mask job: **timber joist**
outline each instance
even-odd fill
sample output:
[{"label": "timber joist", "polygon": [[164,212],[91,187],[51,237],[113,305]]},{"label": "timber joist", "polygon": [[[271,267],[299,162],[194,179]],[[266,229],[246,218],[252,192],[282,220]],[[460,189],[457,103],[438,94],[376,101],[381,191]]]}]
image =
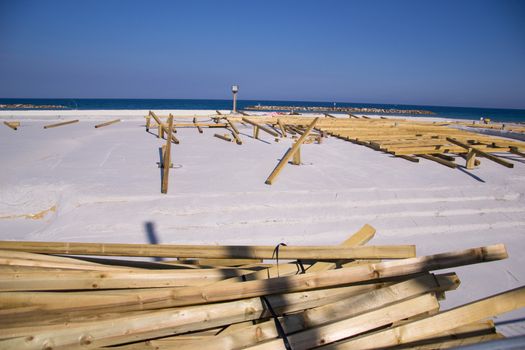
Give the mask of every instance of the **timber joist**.
[{"label": "timber joist", "polygon": [[[0,242],[0,305],[3,316],[0,320],[0,349],[91,349],[114,348],[124,350],[157,348],[185,350],[244,349],[310,349],[319,347],[366,348],[427,344],[440,348],[452,342],[473,343],[502,338],[490,317],[525,307],[525,287],[508,290],[446,311],[440,311],[440,300],[449,293],[461,293],[460,278],[456,273],[440,270],[507,259],[507,249],[501,244],[415,257],[412,252],[393,261],[381,261],[383,255],[362,259],[350,254],[342,257],[339,253],[371,248],[367,244],[377,232],[369,224],[364,226],[338,245],[324,246],[322,260],[279,262],[275,253],[264,263],[248,257],[259,247],[244,247],[238,251],[229,246],[201,246],[196,250],[181,249],[175,252],[195,260],[164,261],[140,265],[134,260],[79,259],[70,255],[126,254],[148,256],[173,257],[173,246],[164,249],[162,245],[141,245],[140,249],[124,249],[119,245],[40,242]],[[278,256],[287,257],[289,251],[311,251],[309,247],[282,246]],[[396,246],[391,246],[392,251],[398,252]]]}]

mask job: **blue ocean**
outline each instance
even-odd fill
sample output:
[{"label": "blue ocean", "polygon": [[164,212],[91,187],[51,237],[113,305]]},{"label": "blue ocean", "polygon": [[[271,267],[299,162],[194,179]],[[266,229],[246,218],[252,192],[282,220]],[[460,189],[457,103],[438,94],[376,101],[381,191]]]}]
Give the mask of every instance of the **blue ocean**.
[{"label": "blue ocean", "polygon": [[[232,100],[180,99],[0,99],[0,104],[21,104],[44,105],[60,105],[73,110],[94,110],[117,109],[121,110],[132,109],[149,109],[153,110],[168,109],[208,109],[212,110],[232,108]],[[525,123],[525,109],[503,109],[432,106],[385,104],[346,103],[336,102],[335,107],[366,107],[390,109],[411,109],[426,110],[436,113],[430,117],[437,117],[476,120],[482,118],[489,118],[493,121],[506,122],[518,122]],[[238,100],[238,109],[256,105],[289,106],[333,107],[335,102],[288,101],[246,100]]]}]

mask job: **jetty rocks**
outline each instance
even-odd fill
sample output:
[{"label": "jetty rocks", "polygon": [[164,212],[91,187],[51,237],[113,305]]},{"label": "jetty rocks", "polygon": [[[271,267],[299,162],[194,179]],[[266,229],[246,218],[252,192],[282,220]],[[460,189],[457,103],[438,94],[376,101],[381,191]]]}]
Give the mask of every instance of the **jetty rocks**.
[{"label": "jetty rocks", "polygon": [[67,107],[60,105],[44,105],[24,104],[0,104],[0,109],[64,109]]},{"label": "jetty rocks", "polygon": [[296,111],[319,112],[333,112],[356,113],[388,114],[407,114],[430,115],[435,113],[430,111],[424,110],[400,109],[390,109],[366,107],[339,107],[335,106],[331,107],[313,106],[268,106],[258,105],[256,106],[249,106],[244,109],[248,110],[269,111]]}]

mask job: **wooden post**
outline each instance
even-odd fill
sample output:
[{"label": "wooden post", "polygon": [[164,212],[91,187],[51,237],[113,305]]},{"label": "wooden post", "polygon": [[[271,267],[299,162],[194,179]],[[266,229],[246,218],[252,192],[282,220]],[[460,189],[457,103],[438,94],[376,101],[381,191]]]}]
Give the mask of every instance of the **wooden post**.
[{"label": "wooden post", "polygon": [[20,126],[20,122],[10,122],[4,121],[4,124],[10,128],[14,130],[18,130],[16,129]]},{"label": "wooden post", "polygon": [[259,127],[254,125],[253,128],[253,137],[254,139],[258,139],[259,135]]},{"label": "wooden post", "polygon": [[[114,120],[103,123],[95,125],[95,128],[98,128],[108,126],[116,123],[122,121],[119,119],[115,119],[117,120]],[[148,125],[147,128],[149,127]]]},{"label": "wooden post", "polygon": [[286,131],[284,126],[280,120],[281,119],[277,119],[277,123],[281,131],[282,135],[282,136],[286,138],[287,136]]},{"label": "wooden post", "polygon": [[265,182],[266,184],[271,185],[275,179],[282,170],[291,157],[295,154],[300,147],[319,119],[317,116],[312,122],[307,129],[302,135],[295,143],[286,153],[276,167],[272,172]]},{"label": "wooden post", "polygon": [[79,122],[79,120],[70,120],[72,121],[68,121],[54,124],[45,125],[43,128],[45,129],[57,127],[65,125],[67,125]]},{"label": "wooden post", "polygon": [[301,164],[301,160],[300,149],[299,147],[296,152],[293,155],[292,160],[292,164],[296,165],[300,165]]},{"label": "wooden post", "polygon": [[232,134],[235,139],[237,144],[240,145],[242,144],[242,141],[239,135],[239,131],[238,130],[233,123],[228,119],[226,119],[229,126],[230,126],[232,133]]},{"label": "wooden post", "polygon": [[476,155],[475,150],[474,152],[472,148],[470,148],[466,156],[466,168],[470,170],[475,168]]},{"label": "wooden post", "polygon": [[168,120],[168,124],[165,151],[163,159],[163,173],[161,189],[161,193],[167,194],[168,190],[168,184],[169,172],[171,160],[171,146],[173,121],[173,117],[170,113]]},{"label": "wooden post", "polygon": [[146,117],[146,131],[149,131],[151,120],[151,116],[148,114]]}]

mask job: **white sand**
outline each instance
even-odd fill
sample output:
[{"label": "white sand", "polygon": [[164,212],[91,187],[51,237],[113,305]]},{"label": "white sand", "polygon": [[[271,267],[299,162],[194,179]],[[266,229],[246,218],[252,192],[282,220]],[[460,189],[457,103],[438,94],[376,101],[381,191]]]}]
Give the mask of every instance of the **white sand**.
[{"label": "white sand", "polygon": [[[159,147],[165,142],[145,132],[143,117],[148,111],[1,111],[0,120],[22,120],[22,127],[16,132],[0,124],[0,218],[1,239],[17,240],[149,243],[146,227],[150,222],[160,243],[261,244],[275,245],[280,242],[299,245],[338,244],[367,222],[378,230],[370,244],[417,244],[418,256],[503,242],[511,255],[508,260],[454,269],[463,281],[458,291],[450,292],[443,306],[448,308],[522,285],[525,280],[525,158],[512,157],[515,169],[508,169],[483,158],[477,170],[451,169],[423,159],[417,164],[333,138],[320,145],[310,144],[302,147],[303,166],[286,166],[272,187],[263,183],[291,143],[289,139],[276,144],[269,135],[261,134],[266,142],[252,139],[250,128],[241,128],[244,144],[240,146],[213,137],[213,133],[225,133],[223,129],[205,129],[202,135],[194,129],[180,129],[176,135],[182,143],[172,146],[172,159],[176,169],[170,170],[169,195],[160,194]],[[499,328],[507,335],[525,334],[524,322],[505,323]],[[81,123],[44,130],[43,125],[57,119],[74,119],[78,117]],[[58,208],[40,220],[12,217],[18,215],[33,214],[54,206]],[[93,128],[96,121],[114,118],[121,117],[123,122],[100,129]],[[497,322],[525,318],[525,309],[496,318]],[[209,115],[215,111],[169,111],[181,115]]]}]

